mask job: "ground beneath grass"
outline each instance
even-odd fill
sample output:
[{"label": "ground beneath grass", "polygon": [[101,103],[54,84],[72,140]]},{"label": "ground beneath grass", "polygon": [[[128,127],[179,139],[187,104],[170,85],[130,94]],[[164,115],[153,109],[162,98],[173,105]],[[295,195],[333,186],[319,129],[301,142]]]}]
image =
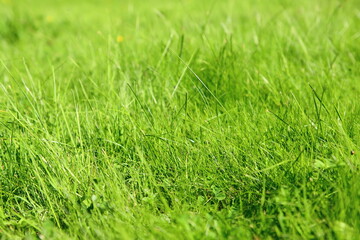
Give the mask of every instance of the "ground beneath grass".
[{"label": "ground beneath grass", "polygon": [[0,239],[313,239],[357,239],[360,234],[360,27],[360,2],[356,0],[341,1],[329,0],[221,1],[189,0],[167,1],[158,0],[140,1],[91,0],[87,1],[0,0]]}]

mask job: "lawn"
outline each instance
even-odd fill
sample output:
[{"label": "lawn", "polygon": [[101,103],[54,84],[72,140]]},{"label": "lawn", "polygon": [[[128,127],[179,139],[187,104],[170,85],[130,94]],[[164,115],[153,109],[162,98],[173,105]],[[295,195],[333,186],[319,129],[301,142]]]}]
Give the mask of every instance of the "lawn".
[{"label": "lawn", "polygon": [[0,0],[0,239],[252,239],[358,239],[360,231],[360,0],[318,0],[209,0]]}]

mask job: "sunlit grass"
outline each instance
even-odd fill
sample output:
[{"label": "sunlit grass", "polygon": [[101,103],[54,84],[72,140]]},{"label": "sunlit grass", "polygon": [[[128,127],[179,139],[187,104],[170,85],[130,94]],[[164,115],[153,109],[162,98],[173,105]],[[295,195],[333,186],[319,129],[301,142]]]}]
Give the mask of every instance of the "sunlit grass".
[{"label": "sunlit grass", "polygon": [[360,11],[358,1],[234,1],[156,1],[12,1],[0,1],[0,239],[272,239],[357,239],[360,233],[360,176],[359,171],[360,97]]}]

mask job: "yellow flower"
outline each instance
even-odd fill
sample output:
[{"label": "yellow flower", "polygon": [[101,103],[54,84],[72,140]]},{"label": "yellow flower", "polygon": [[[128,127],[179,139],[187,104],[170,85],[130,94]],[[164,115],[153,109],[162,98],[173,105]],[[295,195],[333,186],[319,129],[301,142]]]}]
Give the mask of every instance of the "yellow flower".
[{"label": "yellow flower", "polygon": [[54,21],[54,20],[53,16],[49,15],[47,16],[46,17],[46,22],[50,23]]},{"label": "yellow flower", "polygon": [[120,43],[124,41],[124,37],[120,35],[118,35],[116,39],[117,42]]}]

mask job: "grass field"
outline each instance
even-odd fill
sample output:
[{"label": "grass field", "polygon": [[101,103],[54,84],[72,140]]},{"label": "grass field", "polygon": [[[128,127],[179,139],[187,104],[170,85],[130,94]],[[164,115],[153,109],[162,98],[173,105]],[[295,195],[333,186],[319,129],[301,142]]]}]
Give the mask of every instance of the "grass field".
[{"label": "grass field", "polygon": [[204,0],[117,0],[53,0],[0,0],[0,239],[313,239],[359,239],[360,228],[360,0],[309,0],[221,0],[208,1]]}]

